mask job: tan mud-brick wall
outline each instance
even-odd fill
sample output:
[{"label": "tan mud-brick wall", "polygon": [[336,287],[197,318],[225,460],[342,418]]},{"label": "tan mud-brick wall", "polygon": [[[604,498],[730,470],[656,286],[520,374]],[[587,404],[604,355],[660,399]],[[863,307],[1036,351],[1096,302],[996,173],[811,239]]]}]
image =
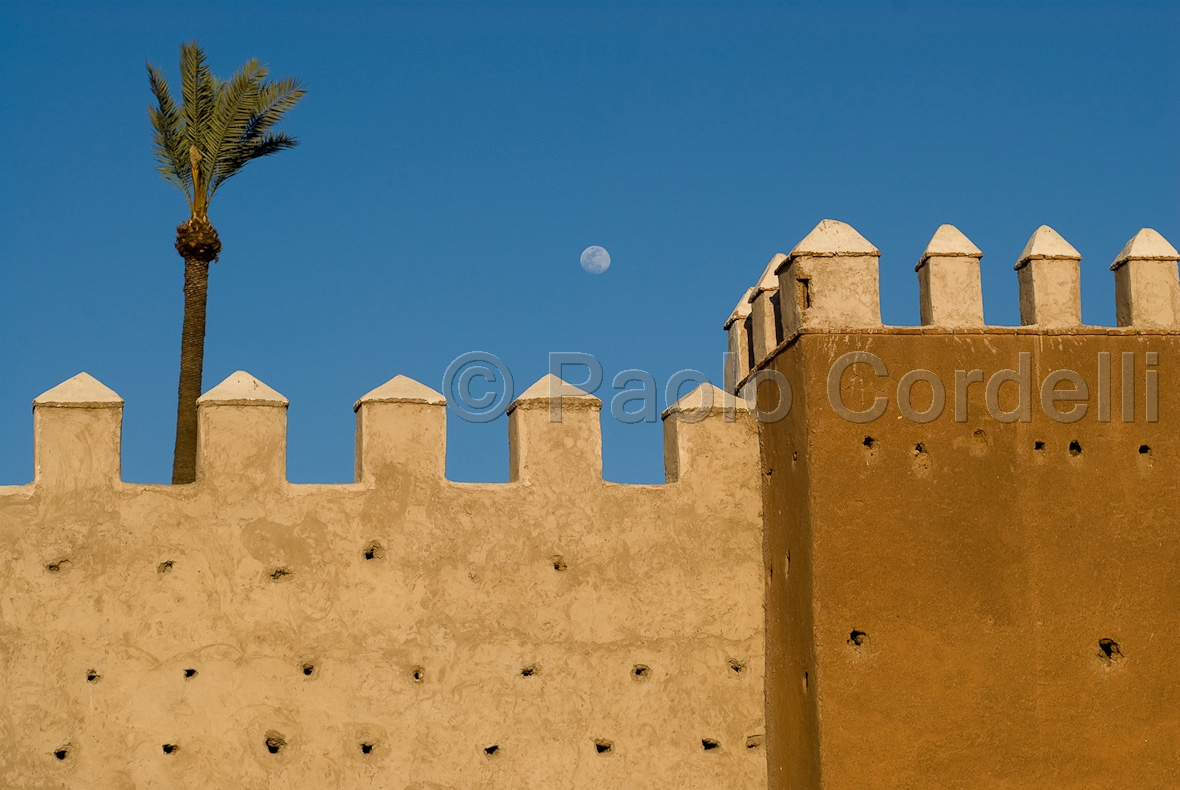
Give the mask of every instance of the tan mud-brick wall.
[{"label": "tan mud-brick wall", "polygon": [[444,479],[445,407],[437,394],[401,376],[358,403],[358,483],[345,485],[290,485],[284,480],[286,399],[244,374],[236,374],[201,400],[198,481],[190,486],[135,485],[119,480],[121,400],[85,375],[41,396],[35,408],[36,481],[0,491],[0,787],[206,788],[762,788],[766,782],[763,711],[763,583],[757,432],[749,415],[712,413],[700,422],[666,420],[671,481],[665,485],[620,485],[602,481],[598,400],[564,397],[561,423],[551,423],[547,395],[531,389],[510,412],[512,479],[508,484],[461,484]]}]

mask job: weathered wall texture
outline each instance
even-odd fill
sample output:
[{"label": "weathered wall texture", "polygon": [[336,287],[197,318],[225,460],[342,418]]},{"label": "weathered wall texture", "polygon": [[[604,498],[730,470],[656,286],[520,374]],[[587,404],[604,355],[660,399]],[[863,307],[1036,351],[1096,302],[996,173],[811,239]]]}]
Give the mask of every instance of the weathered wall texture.
[{"label": "weathered wall texture", "polygon": [[[1180,787],[1180,463],[1180,404],[1172,371],[1180,362],[1180,254],[1150,228],[1135,235],[1112,264],[1119,329],[1081,326],[1079,253],[1049,227],[1038,228],[1016,263],[1023,326],[990,328],[983,322],[979,250],[953,226],[940,227],[917,265],[922,327],[881,327],[876,248],[849,226],[826,219],[787,255],[776,255],[730,317],[726,389],[758,399],[756,416],[732,395],[702,388],[665,412],[666,486],[625,486],[602,481],[598,400],[546,378],[523,394],[509,412],[511,482],[463,485],[445,480],[445,407],[439,394],[400,376],[358,401],[356,484],[295,486],[285,482],[285,398],[241,372],[201,398],[197,483],[182,487],[123,484],[118,473],[122,400],[84,373],[38,398],[34,407],[36,481],[0,492],[0,787],[745,788]],[[786,384],[791,410],[778,408]]]},{"label": "weathered wall texture", "polygon": [[358,483],[346,485],[291,485],[284,480],[286,400],[246,374],[237,374],[201,399],[198,481],[188,486],[135,485],[119,481],[120,399],[84,375],[40,397],[35,407],[36,481],[0,491],[0,787],[109,788],[758,788],[765,787],[761,506],[756,428],[746,413],[730,420],[718,412],[699,422],[666,421],[671,482],[654,487],[603,482],[597,399],[564,397],[562,423],[549,422],[548,392],[526,391],[510,414],[512,481],[506,484],[455,484],[444,479],[445,407],[437,394],[400,376],[358,403]]},{"label": "weathered wall texture", "polygon": [[[785,727],[818,757],[824,787],[1163,787],[1180,785],[1180,536],[1174,511],[1180,492],[1175,450],[1180,440],[1180,412],[1174,399],[1161,398],[1159,424],[1144,421],[1144,360],[1148,349],[1159,353],[1165,370],[1180,358],[1177,336],[1049,336],[1008,333],[979,335],[805,334],[773,363],[784,372],[796,368],[806,407],[766,432],[767,509],[771,516],[769,560],[777,566],[771,589],[773,644],[787,646],[770,669],[776,699],[774,728]],[[1031,352],[1031,379],[1039,384],[1052,369],[1072,368],[1096,383],[1098,350],[1135,353],[1138,420],[1121,422],[1118,369],[1113,377],[1114,420],[1099,423],[1095,407],[1079,422],[1063,425],[1048,418],[1034,400],[1031,422],[997,423],[985,409],[983,383],[969,387],[967,422],[954,422],[953,401],[939,419],[923,426],[904,418],[896,406],[897,379],[908,370],[924,367],[950,386],[956,370],[1017,368],[1019,351]],[[857,366],[844,376],[844,400],[856,410],[866,410],[877,396],[890,398],[890,407],[872,424],[853,424],[836,415],[827,402],[825,379],[833,361],[852,350],[868,350],[887,362],[891,375],[878,380],[867,366]],[[1016,385],[1008,384],[999,405],[1014,409]],[[1107,657],[1099,644],[1109,638],[1119,651]],[[813,776],[786,786],[815,787]],[[931,402],[923,384],[914,397]]]},{"label": "weathered wall texture", "polygon": [[[924,327],[885,327],[822,308],[844,297],[854,306],[876,298],[876,281],[827,279],[826,259],[855,256],[858,266],[871,246],[843,224],[838,233],[813,232],[805,266],[795,266],[795,251],[780,268],[782,294],[798,272],[806,275],[811,293],[778,317],[789,327],[781,344],[753,365],[782,375],[791,385],[794,406],[786,419],[762,425],[766,525],[768,762],[771,788],[1180,787],[1180,477],[1180,401],[1177,396],[1180,337],[1170,301],[1177,275],[1175,250],[1145,230],[1128,245],[1134,270],[1118,285],[1121,298],[1138,277],[1166,275],[1166,299],[1141,300],[1138,315],[1126,308],[1118,329],[1080,326],[1076,288],[1041,288],[1042,264],[1059,282],[1075,283],[1078,254],[1047,227],[1038,231],[1023,257],[1026,316],[1048,316],[1053,326],[979,327],[978,250],[955,230],[960,249],[940,249],[922,258],[943,271],[922,279]],[[1069,401],[1051,401],[1052,393],[1078,389],[1070,380],[1043,384],[1054,370],[1076,371],[1088,390]],[[758,384],[760,409],[773,410],[779,390],[767,373]],[[1019,380],[1023,361],[1029,385],[998,379],[990,410],[987,383],[1000,370]],[[833,368],[848,352],[872,353],[884,370],[867,357],[832,376]],[[945,406],[932,409],[938,387],[945,391]],[[880,397],[886,400],[878,417],[868,413]],[[953,276],[961,277],[961,292],[947,286]],[[926,372],[900,386],[910,371]]]}]

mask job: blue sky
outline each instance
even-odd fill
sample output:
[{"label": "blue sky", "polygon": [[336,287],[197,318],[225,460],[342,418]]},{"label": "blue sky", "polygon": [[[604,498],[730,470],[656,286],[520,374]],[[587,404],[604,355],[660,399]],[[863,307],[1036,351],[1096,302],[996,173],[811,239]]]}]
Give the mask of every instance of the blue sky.
[{"label": "blue sky", "polygon": [[[1180,3],[372,3],[192,4],[4,2],[0,9],[0,382],[0,486],[32,478],[32,398],[84,369],[125,397],[124,478],[148,483],[170,480],[184,265],[171,247],[186,204],[152,169],[145,60],[162,67],[175,83],[179,44],[196,37],[222,77],[253,56],[305,81],[310,93],[284,124],[302,142],[296,150],[253,163],[218,193],[209,212],[225,247],[211,274],[205,388],[243,368],[290,397],[289,477],[299,482],[351,480],[355,398],[400,372],[438,389],[447,364],[464,351],[489,350],[510,365],[519,391],[546,373],[549,351],[583,351],[600,358],[607,378],[626,368],[645,368],[661,383],[681,368],[697,368],[720,380],[724,318],[774,253],[787,250],[825,216],[849,222],[881,249],[882,312],[886,323],[918,324],[915,261],[939,223],[953,222],[982,249],[986,319],[995,324],[1019,323],[1014,260],[1035,227],[1049,223],[1083,253],[1083,319],[1114,325],[1111,259],[1137,229],[1149,225],[1180,245],[1180,61],[1176,57]],[[449,476],[461,480],[504,480],[507,475],[506,419],[483,425],[449,421]],[[603,421],[607,479],[629,482],[662,481],[661,426]],[[593,243],[610,250],[612,267],[597,277],[579,268],[579,253]]]}]

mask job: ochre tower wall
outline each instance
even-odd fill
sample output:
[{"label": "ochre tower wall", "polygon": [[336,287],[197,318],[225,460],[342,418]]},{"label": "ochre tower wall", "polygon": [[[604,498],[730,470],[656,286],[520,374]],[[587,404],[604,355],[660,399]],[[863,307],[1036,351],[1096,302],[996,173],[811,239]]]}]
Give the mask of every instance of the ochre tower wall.
[{"label": "ochre tower wall", "polygon": [[756,426],[746,412],[694,412],[678,405],[666,414],[667,485],[619,485],[602,480],[598,401],[588,396],[562,397],[562,422],[551,423],[545,380],[519,398],[510,412],[511,483],[454,484],[444,474],[446,408],[438,394],[401,376],[359,401],[355,485],[291,485],[285,479],[286,399],[241,372],[201,398],[198,482],[184,487],[122,483],[119,462],[122,400],[85,374],[39,397],[34,406],[36,480],[0,493],[0,786],[27,788],[329,788],[764,788],[762,514]]},{"label": "ochre tower wall", "polygon": [[[824,222],[777,268],[780,276],[782,343],[754,359],[734,388],[757,386],[761,411],[773,411],[784,379],[794,398],[788,416],[762,425],[767,595],[767,740],[770,788],[1176,787],[1180,784],[1180,539],[1175,513],[1180,503],[1180,401],[1175,397],[1180,341],[1172,306],[1177,287],[1176,253],[1169,245],[1130,244],[1116,271],[1120,328],[1081,327],[1076,284],[1077,252],[1046,228],[1021,258],[1025,327],[983,327],[977,250],[959,234],[941,228],[920,268],[924,327],[882,327],[876,316],[876,250],[845,224]],[[1087,412],[1074,422],[1073,401],[1042,402],[1044,381],[1056,370],[1075,371],[1088,387]],[[1019,382],[1003,383],[989,410],[986,383],[1002,369],[1019,379],[1022,355],[1028,370],[1027,411],[1019,410]],[[1123,307],[1146,270],[1153,282],[1137,311]],[[746,348],[741,305],[730,320],[731,350]],[[910,371],[924,372],[904,412],[898,386]],[[928,413],[936,385],[945,390],[945,407]],[[849,353],[872,354],[841,371]],[[956,371],[972,382],[956,397]],[[869,412],[879,397],[887,401],[875,420]],[[1060,381],[1045,396],[1075,387]]]}]

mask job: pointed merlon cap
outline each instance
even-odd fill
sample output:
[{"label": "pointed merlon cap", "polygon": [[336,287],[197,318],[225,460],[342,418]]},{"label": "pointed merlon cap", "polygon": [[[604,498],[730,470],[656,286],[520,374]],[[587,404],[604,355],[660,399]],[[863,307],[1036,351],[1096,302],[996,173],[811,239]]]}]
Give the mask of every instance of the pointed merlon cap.
[{"label": "pointed merlon cap", "polygon": [[850,225],[836,220],[824,219],[795,246],[787,257],[787,261],[799,257],[881,256],[879,250]]},{"label": "pointed merlon cap", "polygon": [[1031,260],[1081,260],[1081,254],[1053,229],[1046,225],[1042,225],[1033,233],[1021,254],[1014,268],[1019,269],[1025,266]]},{"label": "pointed merlon cap", "polygon": [[676,413],[684,412],[689,413],[698,412],[704,408],[706,399],[711,398],[709,405],[709,414],[721,413],[725,411],[752,411],[753,406],[750,402],[725,391],[708,382],[704,382],[664,410],[661,415],[664,420]]},{"label": "pointed merlon cap", "polygon": [[384,384],[374,389],[358,399],[354,405],[354,411],[359,410],[362,405],[368,403],[405,403],[435,405],[446,405],[446,398],[439,393],[415,380],[399,374]]},{"label": "pointed merlon cap", "polygon": [[1114,271],[1129,260],[1144,260],[1173,261],[1180,260],[1180,254],[1163,236],[1153,229],[1149,228],[1143,228],[1130,239],[1109,268]]},{"label": "pointed merlon cap", "polygon": [[232,374],[197,400],[198,405],[270,405],[286,407],[289,402],[284,396],[244,371],[239,370]]},{"label": "pointed merlon cap", "polygon": [[920,270],[930,257],[966,257],[979,259],[983,257],[983,253],[955,226],[948,224],[943,224],[938,228],[923,252],[918,263],[915,267],[915,271]]},{"label": "pointed merlon cap", "polygon": [[750,300],[753,296],[755,292],[754,288],[747,289],[729,317],[726,321],[723,328],[728,330],[733,323],[739,320],[743,320],[751,314]]},{"label": "pointed merlon cap", "polygon": [[765,291],[777,291],[779,287],[779,283],[776,273],[779,267],[787,260],[787,256],[777,252],[768,263],[754,288],[750,289],[747,301],[752,303],[756,297],[758,293]]},{"label": "pointed merlon cap", "polygon": [[114,408],[122,407],[125,403],[118,394],[87,373],[82,372],[38,396],[33,402],[34,407]]},{"label": "pointed merlon cap", "polygon": [[565,382],[550,372],[527,389],[511,403],[506,412],[510,413],[519,408],[547,408],[553,399],[561,398],[562,408],[576,408],[597,409],[601,407],[601,401],[593,395]]}]

